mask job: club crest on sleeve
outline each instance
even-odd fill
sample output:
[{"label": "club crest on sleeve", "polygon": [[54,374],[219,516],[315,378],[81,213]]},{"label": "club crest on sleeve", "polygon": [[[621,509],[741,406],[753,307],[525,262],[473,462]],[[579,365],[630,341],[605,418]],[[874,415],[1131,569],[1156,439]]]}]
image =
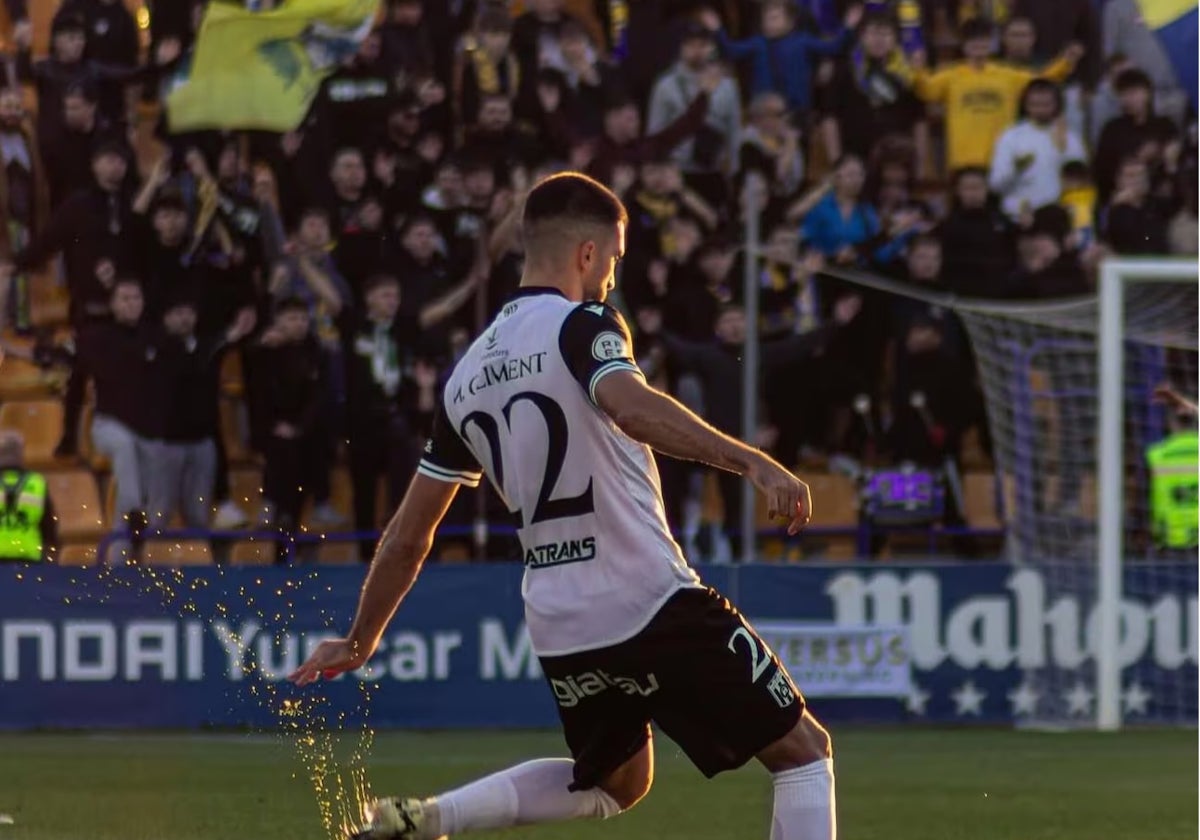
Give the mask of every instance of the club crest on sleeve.
[{"label": "club crest on sleeve", "polygon": [[628,354],[623,336],[615,332],[603,332],[595,337],[592,347],[592,355],[596,360],[605,361],[627,357]]}]

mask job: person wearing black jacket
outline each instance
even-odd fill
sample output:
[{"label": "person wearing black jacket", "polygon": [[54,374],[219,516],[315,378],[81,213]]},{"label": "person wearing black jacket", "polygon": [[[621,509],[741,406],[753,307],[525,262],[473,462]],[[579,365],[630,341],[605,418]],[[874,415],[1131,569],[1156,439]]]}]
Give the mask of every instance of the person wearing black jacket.
[{"label": "person wearing black jacket", "polygon": [[164,408],[155,451],[154,468],[146,472],[146,496],[157,504],[148,512],[151,527],[166,528],[178,510],[186,528],[204,529],[209,527],[217,477],[218,391],[220,361],[225,351],[249,334],[255,323],[254,309],[244,309],[222,335],[196,336],[198,307],[195,301],[182,294],[164,305],[160,350],[164,389],[158,397]]},{"label": "person wearing black jacket", "polygon": [[[1093,162],[1095,177],[1101,204],[1107,203],[1115,190],[1118,172],[1123,161],[1131,156],[1138,155],[1149,161],[1160,162],[1167,145],[1179,137],[1179,127],[1169,118],[1157,115],[1154,110],[1154,90],[1152,81],[1141,69],[1131,68],[1119,72],[1113,83],[1121,108],[1121,115],[1108,121],[1101,131]],[[1152,146],[1152,153],[1146,154],[1146,146]]]},{"label": "person wearing black jacket", "polygon": [[86,19],[75,13],[57,14],[52,22],[51,56],[34,63],[31,53],[31,30],[21,35],[18,45],[16,70],[19,81],[33,84],[37,90],[39,135],[48,136],[62,129],[63,102],[67,89],[79,83],[90,83],[98,90],[101,114],[114,125],[126,125],[124,91],[126,86],[151,81],[169,65],[179,58],[179,42],[175,40],[164,41],[158,45],[153,63],[131,67],[102,63],[86,58],[88,31]]},{"label": "person wearing black jacket", "polygon": [[[46,170],[51,210],[57,209],[73,194],[92,185],[94,180],[92,172],[92,152],[104,139],[123,143],[123,136],[98,113],[97,94],[92,84],[82,82],[70,85],[64,94],[61,130],[49,136],[39,136],[39,148]],[[126,175],[126,184],[137,177],[131,166]]]},{"label": "person wearing black jacket", "polygon": [[[348,336],[346,349],[351,480],[353,487],[355,531],[374,531],[379,525],[376,517],[378,480],[382,474],[387,480],[389,511],[394,510],[415,469],[418,453],[415,389],[412,376],[421,328],[417,318],[400,313],[400,285],[392,275],[380,274],[370,277],[365,286],[365,311]],[[374,552],[374,540],[364,540],[360,545],[360,560],[369,562]]]},{"label": "person wearing black jacket", "polygon": [[1014,225],[989,196],[986,169],[969,167],[958,171],[953,178],[953,205],[937,229],[943,252],[943,283],[948,290],[967,298],[1003,298],[1009,296],[1009,280],[1015,264],[1017,231]]},{"label": "person wearing black jacket", "polygon": [[[291,535],[299,525],[303,502],[320,480],[319,471],[328,474],[330,466],[325,455],[328,448],[319,441],[321,416],[325,398],[328,365],[321,344],[311,332],[308,304],[299,298],[286,298],[277,303],[273,322],[252,357],[249,386],[255,446],[264,458],[263,489],[265,506],[271,513],[272,524],[285,536]],[[277,556],[280,562],[286,555],[281,551]]]},{"label": "person wearing black jacket", "polygon": [[[745,311],[740,305],[724,306],[717,320],[714,340],[709,342],[688,342],[665,332],[660,337],[668,359],[680,369],[693,372],[701,379],[705,406],[704,418],[719,430],[728,434],[741,435],[743,362],[741,355],[747,327]],[[764,343],[760,347],[761,372],[765,378],[787,378],[795,366],[820,353],[840,329],[857,317],[862,300],[857,296],[845,296],[834,305],[833,323],[810,332]],[[741,525],[742,480],[733,473],[718,473],[718,480],[724,508],[724,527],[736,557],[739,543],[738,532]]]},{"label": "person wearing black jacket", "polygon": [[85,21],[87,42],[84,57],[88,60],[119,67],[133,67],[137,65],[139,54],[139,39],[136,21],[123,0],[64,0],[56,15],[76,15]]},{"label": "person wearing black jacket", "polygon": [[1150,178],[1146,164],[1135,156],[1125,160],[1119,168],[1116,180],[1116,189],[1111,204],[1103,211],[1102,236],[1118,255],[1166,255],[1169,251],[1167,236],[1168,215],[1159,205],[1159,201],[1150,194]]},{"label": "person wearing black jacket", "polygon": [[77,335],[75,361],[65,398],[63,438],[55,454],[68,455],[76,452],[79,417],[88,380],[94,382],[96,405],[90,433],[95,450],[109,459],[116,488],[114,526],[118,531],[128,527],[136,537],[145,526],[147,505],[157,509],[157,502],[148,498],[144,481],[145,468],[152,455],[152,441],[159,436],[165,403],[161,389],[163,370],[156,328],[143,319],[144,299],[139,281],[125,277],[114,281],[110,298],[111,319],[82,326]]},{"label": "person wearing black jacket", "polygon": [[4,270],[30,271],[39,268],[60,252],[64,259],[67,284],[70,295],[70,321],[77,327],[90,321],[108,318],[109,302],[115,277],[136,273],[135,239],[129,235],[132,219],[130,198],[122,191],[128,165],[125,146],[118,141],[103,141],[91,152],[93,186],[76,193],[52,213],[47,225],[29,245],[15,256],[13,265],[5,266]]}]

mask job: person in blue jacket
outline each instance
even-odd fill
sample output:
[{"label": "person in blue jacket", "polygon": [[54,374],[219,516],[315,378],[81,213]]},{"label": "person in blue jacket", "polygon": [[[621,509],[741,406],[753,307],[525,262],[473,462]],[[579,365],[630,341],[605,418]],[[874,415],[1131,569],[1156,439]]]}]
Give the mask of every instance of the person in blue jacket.
[{"label": "person in blue jacket", "polygon": [[862,17],[862,5],[857,3],[850,6],[844,16],[844,27],[835,37],[827,39],[801,31],[796,26],[796,10],[792,0],[765,0],[762,4],[760,33],[738,41],[732,40],[722,28],[718,14],[712,8],[700,12],[700,22],[716,33],[722,54],[735,61],[749,61],[751,65],[751,97],[767,92],[774,92],[783,96],[791,110],[798,116],[806,115],[812,104],[813,56],[835,56],[849,46],[853,30]]}]

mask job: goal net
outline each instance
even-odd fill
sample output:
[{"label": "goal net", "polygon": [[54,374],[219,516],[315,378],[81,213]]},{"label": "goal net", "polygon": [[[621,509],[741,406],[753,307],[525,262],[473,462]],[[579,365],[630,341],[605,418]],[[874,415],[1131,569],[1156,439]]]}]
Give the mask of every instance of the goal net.
[{"label": "goal net", "polygon": [[[1010,697],[1018,724],[1059,728],[1115,728],[1123,723],[1196,724],[1197,712],[1196,418],[1163,402],[1162,388],[1193,401],[1197,398],[1197,265],[1160,260],[1152,262],[1112,261],[1104,267],[1100,291],[1094,297],[1058,302],[1002,303],[942,298],[936,301],[958,312],[970,337],[987,406],[999,508],[1006,527],[1008,560],[1037,571],[1039,593],[1011,613],[1019,681]],[[906,295],[912,288],[848,274],[843,278]]]}]

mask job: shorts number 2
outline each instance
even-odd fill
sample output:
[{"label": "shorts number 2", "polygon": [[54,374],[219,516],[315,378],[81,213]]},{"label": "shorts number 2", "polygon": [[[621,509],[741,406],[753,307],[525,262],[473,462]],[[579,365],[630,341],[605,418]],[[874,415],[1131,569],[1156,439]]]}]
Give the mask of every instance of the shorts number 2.
[{"label": "shorts number 2", "polygon": [[772,660],[766,651],[759,647],[751,633],[744,627],[738,627],[731,636],[728,642],[728,648],[733,652],[737,653],[736,643],[739,638],[744,638],[749,649],[752,667],[752,682],[757,682],[770,665]]}]

